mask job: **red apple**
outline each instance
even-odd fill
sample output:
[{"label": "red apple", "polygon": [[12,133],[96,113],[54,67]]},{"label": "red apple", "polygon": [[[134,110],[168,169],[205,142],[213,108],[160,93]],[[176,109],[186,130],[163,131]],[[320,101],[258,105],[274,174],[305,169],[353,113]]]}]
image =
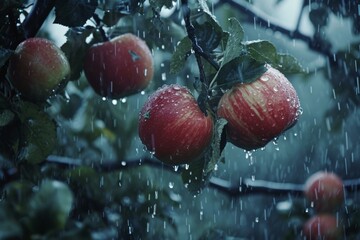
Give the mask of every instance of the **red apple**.
[{"label": "red apple", "polygon": [[132,34],[128,33],[114,38],[109,41],[93,45],[86,54],[84,65],[84,72],[88,81],[98,95],[114,99],[125,97],[137,93],[146,88],[153,77],[154,70],[153,67],[153,58],[149,49],[145,42],[143,40]]},{"label": "red apple", "polygon": [[333,173],[331,173],[320,171],[310,176],[307,180],[304,187],[304,192],[306,197],[309,201],[313,202],[315,209],[320,212],[329,212],[336,211],[338,207],[342,205],[344,201],[344,190],[343,183],[340,177]]},{"label": "red apple", "polygon": [[306,238],[306,240],[315,240],[319,239],[326,240],[336,240],[341,239],[341,228],[338,224],[338,222],[335,216],[328,214],[320,214],[322,215],[318,215],[314,216],[305,222],[303,226],[303,232]]},{"label": "red apple", "polygon": [[285,76],[277,70],[267,65],[267,71],[260,77],[256,80],[250,83],[243,83],[235,85],[222,96],[218,105],[217,113],[219,117],[225,118],[228,122],[226,127],[228,140],[236,146],[247,150],[251,150],[263,147],[270,141],[279,135],[294,124],[298,119],[300,112],[299,110],[300,106],[299,100],[295,89]]},{"label": "red apple", "polygon": [[151,95],[141,110],[139,120],[139,137],[150,152],[151,150],[158,159],[168,164],[174,165],[188,163],[200,156],[210,143],[213,132],[213,121],[210,115],[206,116],[200,109],[195,99],[188,89],[179,85],[165,85]]},{"label": "red apple", "polygon": [[14,53],[10,59],[7,76],[14,87],[20,92],[22,97],[29,100],[37,102],[45,100],[52,94],[59,84],[70,72],[70,65],[65,55],[60,48],[59,48],[52,42],[46,39],[40,38],[29,38],[18,45]]}]

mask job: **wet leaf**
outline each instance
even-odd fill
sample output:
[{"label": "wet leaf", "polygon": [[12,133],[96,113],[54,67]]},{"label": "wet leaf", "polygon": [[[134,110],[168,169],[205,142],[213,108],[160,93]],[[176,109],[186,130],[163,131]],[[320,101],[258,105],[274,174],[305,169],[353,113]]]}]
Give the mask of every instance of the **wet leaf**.
[{"label": "wet leaf", "polygon": [[245,42],[246,48],[250,56],[255,60],[259,62],[267,63],[271,64],[271,63],[276,61],[277,55],[276,49],[274,45],[268,41],[259,40],[257,41],[253,41],[249,42]]},{"label": "wet leaf", "polygon": [[230,31],[229,32],[228,39],[225,51],[224,52],[224,57],[221,66],[223,66],[227,63],[236,58],[242,55],[243,55],[244,46],[243,46],[242,42],[244,35],[244,31],[240,23],[237,19],[233,18],[232,18],[230,19],[229,20],[229,27]]},{"label": "wet leaf", "polygon": [[0,47],[0,68],[4,66],[5,64],[9,59],[13,53],[13,51],[12,50]]},{"label": "wet leaf", "polygon": [[170,65],[170,72],[171,74],[175,74],[181,71],[184,66],[188,56],[189,56],[190,52],[191,52],[192,44],[191,40],[187,37],[184,37],[179,43],[172,57]]},{"label": "wet leaf", "polygon": [[275,63],[273,63],[273,67],[277,68],[280,71],[284,74],[289,74],[304,73],[305,71],[299,61],[293,56],[289,54],[283,54],[279,53],[277,55]]},{"label": "wet leaf", "polygon": [[217,86],[224,91],[231,88],[234,84],[241,83],[247,83],[251,82],[255,80],[259,77],[266,71],[265,64],[262,62],[257,61],[248,55],[238,57],[232,60],[223,66],[221,68],[218,73],[216,77]]},{"label": "wet leaf", "polygon": [[67,57],[71,67],[71,72],[69,78],[71,80],[77,80],[80,76],[83,69],[83,64],[85,55],[87,51],[90,46],[86,42],[86,38],[90,36],[90,35],[94,30],[94,28],[73,28],[69,29],[65,35],[67,39],[66,43],[61,47]]},{"label": "wet leaf", "polygon": [[219,24],[207,9],[201,16],[206,19],[205,20],[204,22],[200,24],[195,21],[194,22],[193,24],[195,28],[195,32],[198,43],[204,52],[209,52],[209,53],[216,48],[217,48],[222,39],[223,35],[223,31],[220,25]]},{"label": "wet leaf", "polygon": [[173,1],[171,0],[149,0],[150,5],[157,11],[159,12],[162,8],[162,7],[171,8],[173,5]]},{"label": "wet leaf", "polygon": [[206,161],[205,172],[206,175],[210,174],[216,167],[216,166],[219,162],[224,160],[224,157],[222,153],[225,146],[223,143],[223,134],[224,128],[228,121],[223,118],[221,118],[216,121],[215,126],[215,131],[211,146],[211,152],[207,154],[209,159]]},{"label": "wet leaf", "polygon": [[61,24],[68,27],[76,27],[84,25],[86,21],[92,17],[98,4],[98,0],[65,0],[61,1],[57,1],[55,7],[55,13],[56,17],[54,23]]},{"label": "wet leaf", "polygon": [[45,160],[48,155],[53,151],[56,144],[56,125],[52,118],[38,106],[34,104],[27,102],[23,102],[19,104],[19,111],[18,115],[21,121],[20,132],[19,152],[17,158],[18,161],[26,161],[29,163],[36,164],[41,162]]},{"label": "wet leaf", "polygon": [[44,180],[41,185],[38,192],[35,193],[29,200],[28,211],[29,221],[28,223],[31,230],[36,233],[43,233],[64,228],[73,204],[73,195],[70,189],[67,185],[62,182],[54,180]]},{"label": "wet leaf", "polygon": [[204,176],[204,172],[205,162],[206,160],[204,156],[192,162],[182,171],[181,176],[184,184],[188,191],[195,195],[199,194],[204,187],[205,187],[208,180],[208,177]]},{"label": "wet leaf", "polygon": [[23,230],[21,225],[16,219],[15,214],[11,211],[11,207],[6,203],[5,202],[1,202],[0,207],[0,239],[22,239],[23,237]]}]

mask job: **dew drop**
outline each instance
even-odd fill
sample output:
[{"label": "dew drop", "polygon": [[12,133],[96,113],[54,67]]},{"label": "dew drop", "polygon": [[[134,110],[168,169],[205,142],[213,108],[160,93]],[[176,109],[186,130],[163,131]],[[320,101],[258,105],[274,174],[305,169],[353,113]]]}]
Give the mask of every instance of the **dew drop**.
[{"label": "dew drop", "polygon": [[260,77],[260,80],[265,82],[269,80],[269,77],[265,75],[264,75]]}]

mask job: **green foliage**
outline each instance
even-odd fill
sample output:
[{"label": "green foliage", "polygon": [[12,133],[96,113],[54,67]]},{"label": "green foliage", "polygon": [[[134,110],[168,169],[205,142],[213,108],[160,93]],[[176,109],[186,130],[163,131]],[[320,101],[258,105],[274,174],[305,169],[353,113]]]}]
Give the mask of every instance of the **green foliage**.
[{"label": "green foliage", "polygon": [[20,120],[21,125],[20,130],[19,143],[19,152],[16,157],[18,162],[22,162],[26,161],[33,164],[37,164],[46,160],[46,157],[53,151],[57,141],[56,136],[56,124],[50,117],[47,113],[43,112],[42,108],[34,104],[27,102],[21,102],[17,107],[18,116]]},{"label": "green foliage", "polygon": [[203,156],[186,166],[181,175],[186,188],[193,194],[196,195],[200,193],[203,188],[207,186],[209,180],[212,175],[213,171],[217,168],[219,162],[224,161],[224,157],[222,152],[225,146],[224,139],[223,131],[225,126],[227,122],[225,119],[218,119],[215,124],[215,130],[214,134],[212,138],[211,145],[206,151]]},{"label": "green foliage", "polygon": [[77,80],[79,79],[83,69],[83,63],[86,52],[90,46],[86,43],[86,39],[89,35],[93,33],[94,28],[89,27],[87,28],[72,28],[68,30],[66,34],[67,40],[65,44],[61,48],[67,57],[71,67],[71,72],[69,78],[71,80]]},{"label": "green foliage", "polygon": [[62,24],[62,25],[70,27],[76,27],[84,25],[87,20],[93,15],[96,9],[98,0],[66,0],[64,1],[57,1],[55,8],[56,17],[54,23]]}]

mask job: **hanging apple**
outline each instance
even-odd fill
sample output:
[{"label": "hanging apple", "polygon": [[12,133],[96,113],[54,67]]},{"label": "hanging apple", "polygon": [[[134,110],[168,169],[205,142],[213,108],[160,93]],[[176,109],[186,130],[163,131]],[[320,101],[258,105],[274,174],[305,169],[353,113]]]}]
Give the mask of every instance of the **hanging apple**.
[{"label": "hanging apple", "polygon": [[208,146],[212,138],[213,130],[213,121],[210,115],[206,116],[200,109],[195,99],[188,89],[179,85],[165,85],[151,95],[141,110],[139,121],[139,134],[140,138],[149,151],[154,152],[154,156],[165,163],[173,165],[187,163],[191,162],[201,155]]},{"label": "hanging apple", "polygon": [[133,34],[127,33],[114,38],[109,41],[95,44],[89,49],[86,55],[84,65],[84,73],[89,83],[97,94],[101,96],[113,99],[116,99],[124,97],[137,93],[146,88],[153,77],[154,72],[153,65],[153,57],[148,47],[144,41]]},{"label": "hanging apple", "polygon": [[217,113],[219,117],[225,118],[228,122],[226,129],[228,140],[236,146],[247,150],[251,150],[263,147],[269,142],[293,125],[298,119],[300,112],[300,103],[296,92],[293,86],[283,74],[274,68],[267,66],[267,71],[261,77],[250,83],[240,83],[235,85],[222,96],[218,105]]},{"label": "hanging apple", "polygon": [[70,73],[70,65],[65,55],[60,48],[59,48],[52,42],[43,38],[29,38],[18,45],[14,53],[10,59],[7,75],[11,83],[19,92],[23,98],[31,101],[38,102],[46,100],[54,91],[62,80]]}]

